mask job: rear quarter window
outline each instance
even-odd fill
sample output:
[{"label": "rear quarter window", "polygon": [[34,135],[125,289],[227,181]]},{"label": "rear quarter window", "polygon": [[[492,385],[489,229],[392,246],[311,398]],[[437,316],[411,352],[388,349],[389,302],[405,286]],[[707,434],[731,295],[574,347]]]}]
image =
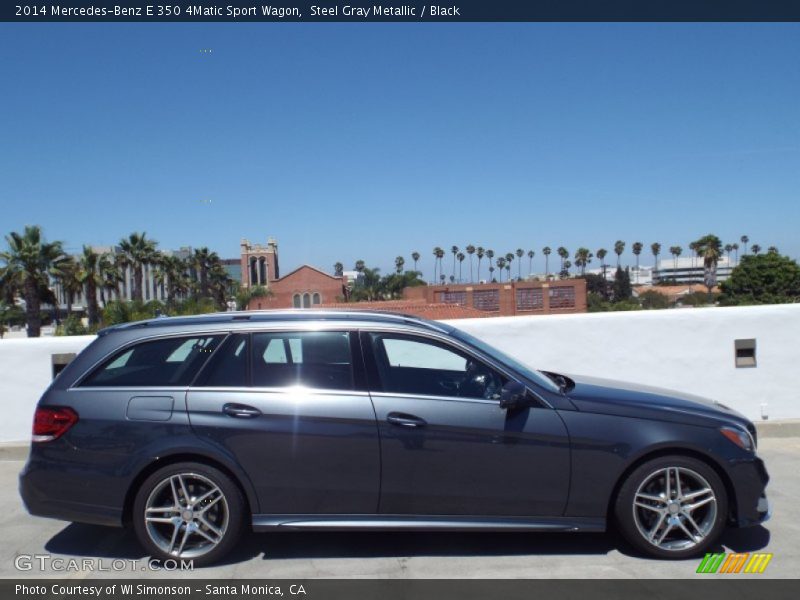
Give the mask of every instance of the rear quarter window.
[{"label": "rear quarter window", "polygon": [[224,337],[224,335],[202,335],[171,337],[145,341],[119,351],[94,370],[80,383],[80,387],[121,387],[188,386]]}]

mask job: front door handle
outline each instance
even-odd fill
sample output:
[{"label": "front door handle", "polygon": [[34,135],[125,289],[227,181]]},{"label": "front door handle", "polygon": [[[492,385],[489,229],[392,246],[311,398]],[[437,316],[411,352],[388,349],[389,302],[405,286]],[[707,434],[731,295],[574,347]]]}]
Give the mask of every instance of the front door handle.
[{"label": "front door handle", "polygon": [[418,428],[423,427],[427,424],[425,420],[419,417],[404,413],[392,412],[387,415],[387,422],[394,425],[411,428]]},{"label": "front door handle", "polygon": [[262,414],[260,410],[252,406],[240,404],[229,403],[224,405],[222,411],[227,415],[238,418],[253,418],[261,415]]}]

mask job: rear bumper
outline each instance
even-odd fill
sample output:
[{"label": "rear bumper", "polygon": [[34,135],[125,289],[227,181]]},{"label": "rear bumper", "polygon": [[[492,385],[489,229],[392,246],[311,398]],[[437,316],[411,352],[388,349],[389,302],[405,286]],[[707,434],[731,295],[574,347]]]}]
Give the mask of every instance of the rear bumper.
[{"label": "rear bumper", "polygon": [[123,523],[121,507],[117,508],[78,501],[69,498],[65,498],[64,489],[61,485],[61,478],[53,476],[53,471],[39,468],[29,460],[19,476],[19,493],[27,510],[32,515],[74,522],[121,527]]}]

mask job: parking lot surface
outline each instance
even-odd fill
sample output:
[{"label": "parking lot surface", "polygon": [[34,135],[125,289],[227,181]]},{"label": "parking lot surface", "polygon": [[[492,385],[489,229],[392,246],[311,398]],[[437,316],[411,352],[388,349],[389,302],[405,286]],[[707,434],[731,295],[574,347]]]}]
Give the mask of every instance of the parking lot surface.
[{"label": "parking lot surface", "polygon": [[[613,534],[357,532],[289,532],[252,534],[219,566],[189,571],[149,570],[146,559],[131,533],[121,529],[75,524],[28,516],[17,493],[17,476],[23,465],[21,460],[0,460],[0,498],[7,509],[0,516],[3,543],[0,549],[0,576],[19,578],[63,577],[68,579],[133,577],[140,578],[174,577],[299,579],[306,578],[682,578],[723,576],[695,574],[700,560],[664,561],[638,557]],[[773,518],[762,526],[748,529],[728,529],[717,552],[773,552],[773,558],[762,575],[736,575],[736,577],[784,578],[797,577],[800,553],[800,438],[761,438],[758,453],[765,459],[771,478],[767,492],[773,504]]]}]

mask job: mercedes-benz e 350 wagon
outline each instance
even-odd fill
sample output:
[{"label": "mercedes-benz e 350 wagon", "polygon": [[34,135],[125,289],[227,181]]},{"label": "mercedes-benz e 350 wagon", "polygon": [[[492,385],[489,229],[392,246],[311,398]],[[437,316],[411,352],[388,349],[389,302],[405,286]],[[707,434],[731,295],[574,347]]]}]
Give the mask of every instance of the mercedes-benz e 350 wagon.
[{"label": "mercedes-benz e 350 wagon", "polygon": [[725,526],[750,526],[768,518],[767,472],[756,452],[756,432],[750,420],[718,403],[661,390],[534,370],[473,337],[446,324],[382,313],[300,310],[157,319],[107,328],[63,370],[43,395],[36,409],[30,457],[19,479],[22,498],[31,514],[79,522],[132,527],[147,552],[156,557],[193,559],[196,566],[211,563],[232,549],[244,530],[329,529],[603,531],[612,523],[637,550],[653,556],[681,558],[702,553],[716,542]]}]

